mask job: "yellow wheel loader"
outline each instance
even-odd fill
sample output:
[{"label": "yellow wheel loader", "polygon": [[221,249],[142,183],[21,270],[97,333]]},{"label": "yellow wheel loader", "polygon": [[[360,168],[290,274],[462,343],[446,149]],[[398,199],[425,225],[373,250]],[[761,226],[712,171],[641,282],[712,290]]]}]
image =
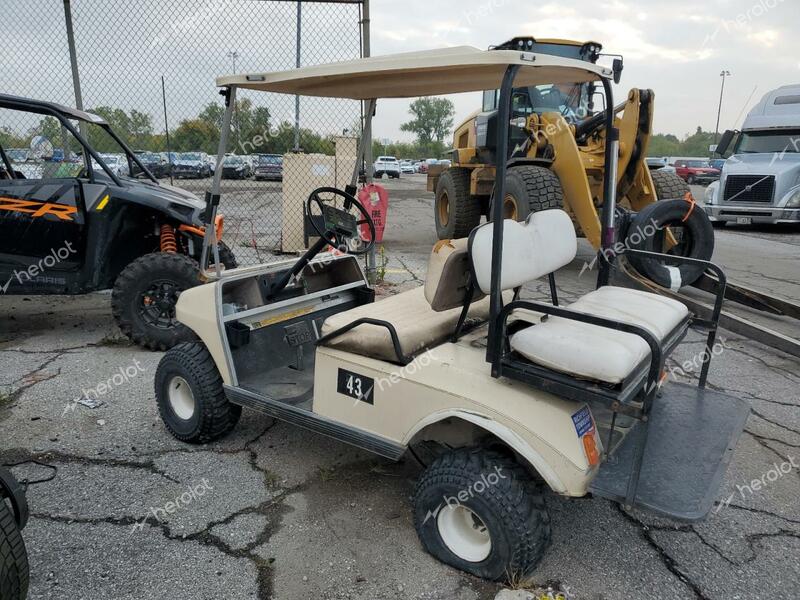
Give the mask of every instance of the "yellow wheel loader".
[{"label": "yellow wheel loader", "polygon": [[[523,221],[533,212],[562,207],[571,216],[577,231],[597,249],[602,246],[600,212],[603,201],[604,156],[608,137],[605,108],[594,104],[606,101],[595,82],[571,83],[563,71],[553,70],[552,83],[514,88],[512,95],[512,124],[507,151],[509,160],[503,203],[503,217]],[[652,131],[654,96],[653,90],[631,89],[624,102],[614,107],[614,127],[620,139],[617,160],[617,229],[615,242],[644,250],[673,253],[708,261],[713,251],[713,228],[700,209],[695,212],[688,185],[674,173],[648,169],[645,159]],[[480,222],[482,215],[489,216],[494,189],[498,150],[495,145],[498,122],[498,90],[485,90],[482,107],[455,130],[450,168],[430,167],[427,190],[435,192],[435,221],[439,240],[466,237]],[[599,43],[517,37],[494,48],[528,51],[594,63],[602,56]],[[651,261],[637,261],[636,267],[655,282],[671,287],[690,284],[702,274],[701,268],[687,266],[669,272]],[[618,83],[622,68],[622,58],[614,58],[614,78]]]}]

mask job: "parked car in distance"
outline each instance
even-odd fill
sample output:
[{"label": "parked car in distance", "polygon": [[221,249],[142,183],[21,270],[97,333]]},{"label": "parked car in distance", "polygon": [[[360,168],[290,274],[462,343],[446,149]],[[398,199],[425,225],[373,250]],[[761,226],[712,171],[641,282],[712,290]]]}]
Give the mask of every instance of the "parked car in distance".
[{"label": "parked car in distance", "polygon": [[[136,151],[135,153],[144,166],[157,178],[163,178],[169,176],[169,165],[165,157],[158,153],[143,151]],[[133,177],[140,177],[144,176],[143,172],[134,164]]]},{"label": "parked car in distance", "polygon": [[242,156],[234,155],[229,155],[225,157],[222,166],[222,177],[229,179],[245,179],[250,177],[251,173],[251,168],[248,162]]},{"label": "parked car in distance", "polygon": [[415,174],[415,169],[413,164],[409,161],[403,161],[400,163],[400,167],[401,173]]},{"label": "parked car in distance", "polygon": [[674,165],[677,175],[690,184],[707,184],[719,179],[720,175],[720,170],[712,167],[708,160],[697,159],[693,160],[680,159],[675,161]]},{"label": "parked car in distance", "polygon": [[172,171],[175,167],[175,163],[178,162],[178,158],[179,154],[176,152],[158,152],[164,160],[167,161],[167,175],[171,175]]},{"label": "parked car in distance", "polygon": [[211,177],[213,170],[208,161],[208,156],[203,152],[185,152],[178,155],[172,169],[172,173],[175,178],[202,178]]},{"label": "parked car in distance", "polygon": [[664,157],[647,157],[646,162],[647,166],[652,170],[658,169],[662,169],[668,165],[667,159]]},{"label": "parked car in distance", "polygon": [[[118,176],[125,176],[129,175],[129,167],[126,157],[116,154],[101,154],[100,156],[109,168]],[[101,168],[98,164],[93,161],[94,167],[97,168]],[[63,156],[63,150],[60,155]]]},{"label": "parked car in distance", "polygon": [[255,161],[254,176],[255,180],[283,180],[283,156],[275,154],[261,154],[256,157]]},{"label": "parked car in distance", "polygon": [[384,174],[391,178],[399,178],[401,173],[400,164],[397,158],[393,156],[379,156],[374,164],[373,173],[374,178],[382,178]]}]

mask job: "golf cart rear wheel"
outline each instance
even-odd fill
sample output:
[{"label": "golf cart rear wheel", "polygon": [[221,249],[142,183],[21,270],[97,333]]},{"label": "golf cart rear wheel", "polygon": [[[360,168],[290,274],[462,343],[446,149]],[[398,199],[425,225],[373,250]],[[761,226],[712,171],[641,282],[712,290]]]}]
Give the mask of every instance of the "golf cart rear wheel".
[{"label": "golf cart rear wheel", "polygon": [[171,349],[162,358],[155,374],[155,393],[160,415],[166,427],[174,437],[184,442],[199,443],[209,442],[227,434],[238,422],[242,408],[229,402],[224,393],[222,379],[212,357],[204,345],[198,341],[181,344]]},{"label": "golf cart rear wheel", "polygon": [[683,199],[686,193],[690,191],[689,185],[680,177],[674,173],[668,172],[661,170],[653,170],[650,174],[654,184],[656,197],[659,201],[675,199]]},{"label": "golf cart rear wheel", "polygon": [[191,340],[194,336],[190,329],[176,320],[175,305],[181,292],[201,283],[199,265],[192,259],[179,253],[152,253],[140,257],[129,264],[118,276],[112,294],[112,309],[114,317],[123,333],[137,344],[155,350],[166,350],[181,342]]},{"label": "golf cart rear wheel", "polygon": [[550,520],[541,494],[524,468],[511,458],[498,452],[473,448],[462,448],[442,455],[424,471],[416,486],[413,501],[415,527],[424,549],[442,562],[479,577],[494,580],[513,580],[530,572],[542,558],[550,539]]},{"label": "golf cart rear wheel", "polygon": [[22,600],[26,599],[29,583],[29,567],[26,549],[13,512],[7,502],[0,493],[0,597],[4,600]]},{"label": "golf cart rear wheel", "polygon": [[442,172],[437,183],[435,197],[435,222],[438,239],[456,239],[466,237],[480,223],[481,213],[481,202],[476,198],[470,195],[470,179],[471,171],[465,168],[451,167]]}]

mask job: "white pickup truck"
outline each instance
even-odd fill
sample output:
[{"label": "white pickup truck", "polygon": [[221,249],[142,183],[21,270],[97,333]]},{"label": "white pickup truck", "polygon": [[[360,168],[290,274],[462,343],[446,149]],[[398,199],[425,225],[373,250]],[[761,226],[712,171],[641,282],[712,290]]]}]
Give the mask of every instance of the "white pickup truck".
[{"label": "white pickup truck", "polygon": [[731,151],[731,155],[724,163],[720,180],[710,185],[705,194],[705,210],[712,222],[731,223],[746,225],[754,223],[800,223],[800,85],[787,85],[767,93],[750,112],[744,122],[741,131],[725,131],[716,150],[721,156]]},{"label": "white pickup truck", "polygon": [[388,175],[391,178],[399,178],[401,173],[400,164],[397,158],[392,156],[378,156],[374,164],[373,173],[374,178],[382,178],[384,174]]}]

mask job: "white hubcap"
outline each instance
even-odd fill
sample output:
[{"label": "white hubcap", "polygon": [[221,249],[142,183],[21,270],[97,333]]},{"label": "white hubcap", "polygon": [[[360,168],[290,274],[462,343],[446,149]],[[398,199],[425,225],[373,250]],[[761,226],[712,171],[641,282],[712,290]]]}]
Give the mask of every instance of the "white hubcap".
[{"label": "white hubcap", "polygon": [[191,389],[187,381],[183,378],[179,376],[174,376],[169,383],[168,392],[168,397],[170,405],[174,413],[182,420],[189,420],[193,415],[195,411],[195,400]]},{"label": "white hubcap", "polygon": [[489,556],[492,546],[491,537],[487,527],[479,517],[471,510],[465,506],[448,504],[441,508],[437,516],[437,525],[440,536],[448,548],[455,554],[462,559],[469,562],[481,562]]}]

